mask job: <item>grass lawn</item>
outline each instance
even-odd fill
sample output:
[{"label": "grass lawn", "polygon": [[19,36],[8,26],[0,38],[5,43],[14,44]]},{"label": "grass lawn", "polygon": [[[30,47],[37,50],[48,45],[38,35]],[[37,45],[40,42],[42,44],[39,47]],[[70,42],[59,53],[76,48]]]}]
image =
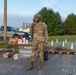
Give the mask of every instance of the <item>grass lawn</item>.
[{"label": "grass lawn", "polygon": [[66,38],[68,42],[76,42],[76,35],[63,35],[61,36],[49,36],[49,41],[53,40],[55,43],[57,38],[59,42],[63,42]]}]

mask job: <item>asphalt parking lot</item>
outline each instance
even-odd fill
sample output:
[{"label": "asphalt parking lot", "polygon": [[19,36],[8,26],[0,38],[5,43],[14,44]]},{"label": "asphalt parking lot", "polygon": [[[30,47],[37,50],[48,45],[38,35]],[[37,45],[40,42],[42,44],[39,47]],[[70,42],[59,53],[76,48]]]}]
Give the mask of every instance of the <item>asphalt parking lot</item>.
[{"label": "asphalt parking lot", "polygon": [[12,57],[7,59],[4,59],[2,56],[3,53],[1,51],[0,56],[0,75],[76,75],[76,55],[72,55],[60,54],[49,54],[49,60],[48,61],[44,61],[42,66],[43,66],[42,70],[38,70],[37,67],[38,60],[37,59],[34,65],[34,69],[30,71],[28,71],[26,70],[28,65],[29,65],[30,60],[14,60]]},{"label": "asphalt parking lot", "polygon": [[[0,52],[0,75],[76,75],[76,55],[70,54],[50,54],[49,52],[48,57],[49,55],[48,60],[49,61],[44,61],[42,66],[42,70],[38,70],[37,67],[38,60],[35,61],[34,65],[34,69],[30,71],[27,70],[27,68],[29,64],[30,60],[24,60],[26,59],[22,60],[24,59],[19,60],[15,60],[11,57],[12,58],[5,59],[2,57],[3,53],[4,52]],[[54,43],[54,46],[57,47],[61,47],[62,45],[62,44],[60,41],[57,45],[57,43]],[[71,42],[69,42],[66,44],[65,45],[66,48],[70,48]],[[74,47],[76,50],[76,44],[74,41]],[[51,44],[50,42],[49,45]]]}]

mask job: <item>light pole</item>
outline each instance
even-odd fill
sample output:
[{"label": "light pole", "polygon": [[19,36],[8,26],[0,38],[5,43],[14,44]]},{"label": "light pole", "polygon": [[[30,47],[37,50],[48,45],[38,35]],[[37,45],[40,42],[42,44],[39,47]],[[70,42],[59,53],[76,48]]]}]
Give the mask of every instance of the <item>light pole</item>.
[{"label": "light pole", "polygon": [[7,39],[7,0],[4,0],[4,40],[6,43]]}]

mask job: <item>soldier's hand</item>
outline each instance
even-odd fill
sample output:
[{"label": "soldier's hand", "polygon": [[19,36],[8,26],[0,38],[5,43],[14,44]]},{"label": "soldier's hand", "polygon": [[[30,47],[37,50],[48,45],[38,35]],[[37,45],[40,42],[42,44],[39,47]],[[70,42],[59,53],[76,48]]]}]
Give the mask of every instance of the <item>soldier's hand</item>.
[{"label": "soldier's hand", "polygon": [[48,44],[48,41],[46,39],[46,44]]},{"label": "soldier's hand", "polygon": [[34,24],[35,23],[31,23],[30,27],[32,27]]}]

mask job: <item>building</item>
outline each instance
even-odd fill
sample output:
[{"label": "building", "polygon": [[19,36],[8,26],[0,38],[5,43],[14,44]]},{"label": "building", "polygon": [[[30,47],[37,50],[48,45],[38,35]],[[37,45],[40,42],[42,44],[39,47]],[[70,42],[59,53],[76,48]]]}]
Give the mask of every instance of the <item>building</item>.
[{"label": "building", "polygon": [[28,32],[29,34],[30,28],[30,24],[25,23],[27,24],[23,23],[23,25],[18,28],[19,31]]}]

